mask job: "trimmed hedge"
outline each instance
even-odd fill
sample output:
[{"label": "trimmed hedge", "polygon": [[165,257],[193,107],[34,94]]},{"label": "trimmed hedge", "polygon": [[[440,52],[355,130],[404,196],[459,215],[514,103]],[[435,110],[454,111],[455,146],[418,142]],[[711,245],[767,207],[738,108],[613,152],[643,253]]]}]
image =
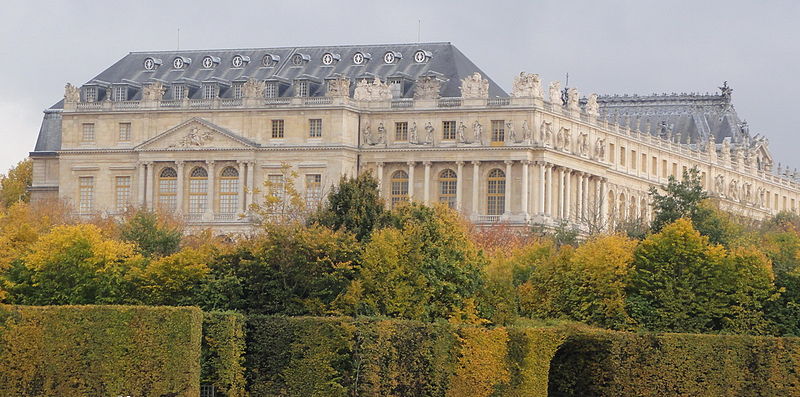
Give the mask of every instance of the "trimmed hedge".
[{"label": "trimmed hedge", "polygon": [[245,347],[244,330],[244,316],[234,312],[204,312],[203,317],[203,329],[201,371],[201,384],[212,384],[217,391],[221,392],[228,397],[241,397],[246,396],[243,364]]},{"label": "trimmed hedge", "polygon": [[120,395],[157,396],[167,395],[197,397],[199,392],[202,313],[196,308],[116,306],[48,306],[40,307],[0,305],[0,396],[116,396]]},{"label": "trimmed hedge", "polygon": [[638,334],[593,330],[573,333],[562,346],[551,364],[549,396],[789,396],[800,396],[800,339],[725,335],[671,334]]}]

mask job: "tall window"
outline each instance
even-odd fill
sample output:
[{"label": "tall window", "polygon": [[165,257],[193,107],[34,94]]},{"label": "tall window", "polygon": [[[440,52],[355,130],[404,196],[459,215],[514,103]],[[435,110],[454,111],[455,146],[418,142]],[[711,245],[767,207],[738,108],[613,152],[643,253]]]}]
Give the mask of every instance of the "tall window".
[{"label": "tall window", "polygon": [[402,97],[403,91],[402,93],[403,89],[402,79],[390,79],[388,83],[389,83],[390,90],[393,98],[398,98]]},{"label": "tall window", "polygon": [[620,147],[619,160],[619,164],[623,166],[626,166],[626,148],[623,146]]},{"label": "tall window", "polygon": [[309,137],[321,137],[322,135],[322,119],[309,119]]},{"label": "tall window", "polygon": [[217,85],[213,83],[209,84],[204,84],[203,87],[203,98],[207,100],[215,99],[217,96]]},{"label": "tall window", "polygon": [[232,86],[233,94],[233,98],[237,99],[241,99],[243,97],[242,88],[243,87],[242,83],[234,83]]},{"label": "tall window", "polygon": [[207,182],[208,176],[207,171],[201,167],[195,167],[190,174],[189,187],[189,214],[194,217],[198,217],[204,213],[207,207],[207,200],[208,186]]},{"label": "tall window", "polygon": [[301,97],[305,97],[309,96],[309,82],[305,80],[299,80],[295,82],[295,92],[296,96]]},{"label": "tall window", "polygon": [[86,214],[90,213],[93,209],[94,178],[95,177],[89,176],[85,177],[79,177],[79,210],[81,214]]},{"label": "tall window", "polygon": [[408,141],[408,123],[406,122],[396,122],[395,125],[395,140],[398,141]]},{"label": "tall window", "polygon": [[391,203],[393,207],[402,202],[408,201],[409,186],[409,182],[408,175],[405,171],[399,170],[392,174],[391,181]]},{"label": "tall window", "polygon": [[84,98],[86,102],[96,102],[97,100],[97,88],[95,87],[88,87],[84,89]]},{"label": "tall window", "polygon": [[265,88],[264,94],[265,98],[276,98],[278,95],[278,87],[276,82],[267,82]]},{"label": "tall window", "polygon": [[502,215],[505,211],[505,172],[499,169],[494,169],[488,174],[487,205],[487,215]]},{"label": "tall window", "polygon": [[128,205],[130,197],[131,181],[131,176],[115,176],[115,194],[116,198],[115,207],[117,212],[121,212],[125,210]]},{"label": "tall window", "polygon": [[177,207],[176,194],[177,196],[177,171],[173,168],[164,168],[159,175],[159,188],[158,192],[159,194],[158,198],[159,208],[170,211],[175,211]]},{"label": "tall window", "polygon": [[504,142],[505,138],[504,131],[504,120],[492,120],[491,123],[492,130],[491,137],[491,142]]},{"label": "tall window", "polygon": [[278,200],[282,202],[285,200],[286,196],[285,180],[284,175],[280,174],[272,174],[268,176],[268,180],[270,184],[271,188],[269,193],[275,196]]},{"label": "tall window", "polygon": [[456,140],[456,121],[443,121],[442,136],[442,140]]},{"label": "tall window", "polygon": [[172,90],[173,96],[173,100],[183,100],[186,96],[186,90],[184,85],[182,84],[175,84],[177,85],[173,85]]},{"label": "tall window", "polygon": [[312,208],[316,207],[319,203],[321,199],[322,193],[321,178],[321,174],[306,174],[305,181],[306,203]]},{"label": "tall window", "polygon": [[272,138],[284,138],[284,120],[272,120],[272,129],[271,134]]},{"label": "tall window", "polygon": [[439,202],[445,203],[451,208],[455,208],[456,203],[457,175],[453,170],[445,169],[439,175]]},{"label": "tall window", "polygon": [[95,137],[94,124],[92,123],[84,123],[82,126],[82,132],[81,141],[84,142],[93,142],[95,141]]},{"label": "tall window", "polygon": [[117,101],[125,101],[128,99],[127,96],[127,87],[125,86],[114,86],[113,89],[113,96],[112,100],[116,102]]},{"label": "tall window", "polygon": [[119,141],[122,142],[129,142],[131,139],[131,123],[119,123]]},{"label": "tall window", "polygon": [[227,167],[223,169],[220,177],[219,190],[219,199],[220,213],[228,215],[235,214],[238,209],[238,197],[239,173],[237,169],[233,167]]}]

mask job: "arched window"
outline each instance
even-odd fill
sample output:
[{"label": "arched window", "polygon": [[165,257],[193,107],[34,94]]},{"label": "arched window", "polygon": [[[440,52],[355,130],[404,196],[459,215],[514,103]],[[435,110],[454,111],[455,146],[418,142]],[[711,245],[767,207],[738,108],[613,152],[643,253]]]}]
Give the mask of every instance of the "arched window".
[{"label": "arched window", "polygon": [[207,181],[208,177],[207,171],[201,167],[196,167],[190,172],[189,189],[189,212],[190,216],[196,218],[202,215],[205,211],[207,207],[207,203],[208,185]]},{"label": "arched window", "polygon": [[159,173],[158,190],[158,204],[161,209],[172,211],[176,210],[177,206],[176,198],[177,190],[177,171],[173,168],[169,167],[164,169]]},{"label": "arched window", "polygon": [[649,216],[648,206],[647,202],[645,198],[642,198],[640,202],[640,212],[642,220],[646,222],[649,221],[648,215]]},{"label": "arched window", "polygon": [[451,209],[456,207],[457,175],[452,169],[446,169],[439,173],[439,202],[446,203]]},{"label": "arched window", "polygon": [[628,218],[633,221],[638,219],[639,214],[638,213],[638,201],[635,196],[634,198],[632,195],[629,199],[629,207]]},{"label": "arched window", "polygon": [[487,215],[502,215],[505,211],[505,192],[506,188],[505,183],[505,173],[499,169],[492,169],[488,175],[487,198]]},{"label": "arched window", "polygon": [[239,173],[237,169],[233,167],[226,167],[221,172],[219,186],[219,210],[220,214],[227,215],[235,214],[238,209],[238,184]]},{"label": "arched window", "polygon": [[398,170],[392,174],[391,181],[391,203],[393,208],[399,203],[403,202],[408,201],[409,185],[408,174],[402,170]]},{"label": "arched window", "polygon": [[620,221],[624,221],[626,218],[626,206],[625,208],[626,201],[624,193],[620,193],[619,197],[618,206],[617,220]]},{"label": "arched window", "polygon": [[607,199],[608,203],[607,208],[607,219],[611,222],[615,220],[616,204],[615,194],[613,191],[609,191]]}]

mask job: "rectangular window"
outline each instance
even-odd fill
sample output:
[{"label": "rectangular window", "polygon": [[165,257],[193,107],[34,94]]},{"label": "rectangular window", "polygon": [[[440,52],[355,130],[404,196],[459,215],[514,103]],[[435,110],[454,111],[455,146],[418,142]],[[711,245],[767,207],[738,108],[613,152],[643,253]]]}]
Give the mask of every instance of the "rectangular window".
[{"label": "rectangular window", "polygon": [[652,162],[651,173],[655,176],[657,177],[658,175],[658,170],[657,165],[658,167],[658,161],[656,156],[653,156],[652,158]]},{"label": "rectangular window", "polygon": [[408,123],[406,122],[396,122],[395,125],[395,140],[398,141],[408,141]]},{"label": "rectangular window", "polygon": [[275,98],[278,96],[278,92],[277,83],[275,82],[267,82],[265,88],[264,94],[265,98]]},{"label": "rectangular window", "polygon": [[268,179],[270,186],[269,194],[276,197],[281,202],[285,200],[286,194],[286,190],[284,185],[285,181],[283,174],[272,174],[268,175]]},{"label": "rectangular window", "polygon": [[309,82],[305,80],[300,80],[295,82],[295,92],[296,96],[301,97],[305,97],[309,96]]},{"label": "rectangular window", "polygon": [[272,138],[284,138],[284,120],[272,120],[272,130],[271,134]]},{"label": "rectangular window", "polygon": [[615,146],[613,143],[609,143],[609,161],[612,163],[616,162],[615,161],[616,152],[615,151]]},{"label": "rectangular window", "polygon": [[450,170],[445,170],[440,174],[439,181],[440,189],[439,202],[444,203],[451,208],[455,208],[456,204],[457,183],[458,183],[456,174]]},{"label": "rectangular window", "polygon": [[225,176],[224,175],[220,178],[219,197],[219,208],[220,214],[229,216],[228,218],[237,212],[238,208],[238,176]]},{"label": "rectangular window", "polygon": [[184,85],[182,84],[177,84],[172,87],[173,100],[182,100],[186,98],[186,90]]},{"label": "rectangular window", "polygon": [[309,119],[309,137],[315,138],[320,137],[322,137],[322,119]]},{"label": "rectangular window", "polygon": [[678,178],[678,165],[677,163],[673,163],[672,166],[672,176]]},{"label": "rectangular window", "polygon": [[242,91],[242,87],[243,87],[242,83],[234,83],[232,86],[233,94],[233,98],[236,99],[241,99],[243,96]]},{"label": "rectangular window", "polygon": [[635,150],[631,150],[631,168],[634,172],[636,170],[637,166],[637,154]]},{"label": "rectangular window", "polygon": [[204,84],[203,87],[203,99],[210,100],[215,99],[217,96],[217,85],[215,84]]},{"label": "rectangular window", "polygon": [[626,148],[623,146],[621,146],[620,149],[619,164],[623,166],[627,165],[626,164]]},{"label": "rectangular window", "polygon": [[95,87],[88,87],[84,89],[84,98],[86,102],[96,102],[97,100],[97,88]]},{"label": "rectangular window", "polygon": [[491,123],[492,132],[491,133],[491,142],[504,142],[505,138],[504,131],[504,120],[492,120]]},{"label": "rectangular window", "polygon": [[81,141],[84,142],[94,142],[95,140],[94,124],[92,123],[84,123],[82,126],[82,132]]},{"label": "rectangular window", "polygon": [[322,193],[321,178],[321,174],[306,174],[305,179],[306,202],[309,206],[313,208],[317,206],[320,202]]},{"label": "rectangular window", "polygon": [[131,139],[131,123],[119,123],[119,141],[122,142],[129,142]]},{"label": "rectangular window", "polygon": [[115,207],[117,212],[123,212],[128,205],[130,197],[131,181],[131,176],[115,176],[115,192],[116,200]]},{"label": "rectangular window", "polygon": [[205,212],[207,205],[208,186],[207,177],[201,177],[190,177],[189,184],[189,213],[192,218],[197,218]]},{"label": "rectangular window", "polygon": [[[160,209],[171,211],[175,211],[177,208],[177,179],[176,174],[167,174],[162,171],[158,181],[158,204]],[[196,190],[199,186],[199,184],[204,183],[205,180],[195,179],[190,179],[191,190],[194,191],[193,196],[199,194]],[[192,208],[200,208],[197,204]],[[199,199],[199,197],[195,197],[195,199]]]},{"label": "rectangular window", "polygon": [[389,81],[389,85],[391,93],[393,98],[398,98],[402,97],[403,93],[402,91],[403,91],[402,79],[390,79]]},{"label": "rectangular window", "polygon": [[641,171],[646,173],[647,171],[647,155],[645,154],[641,154]]},{"label": "rectangular window", "polygon": [[93,209],[93,199],[94,181],[94,177],[90,176],[86,177],[79,177],[79,210],[81,214],[86,214],[90,213]]},{"label": "rectangular window", "polygon": [[667,168],[667,160],[662,160],[662,178],[666,178],[667,176],[668,169]]},{"label": "rectangular window", "polygon": [[113,89],[113,96],[112,101],[118,102],[119,101],[126,101],[127,99],[127,87],[125,86],[114,86]]},{"label": "rectangular window", "polygon": [[442,140],[456,140],[456,121],[442,121]]}]

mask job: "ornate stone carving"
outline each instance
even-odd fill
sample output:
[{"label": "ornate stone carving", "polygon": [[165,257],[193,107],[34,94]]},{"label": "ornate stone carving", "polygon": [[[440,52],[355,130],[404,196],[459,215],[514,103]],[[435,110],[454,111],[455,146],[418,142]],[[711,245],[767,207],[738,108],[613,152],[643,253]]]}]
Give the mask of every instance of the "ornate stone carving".
[{"label": "ornate stone carving", "polygon": [[478,144],[482,144],[482,125],[476,120],[473,124],[473,132],[474,142]]},{"label": "ornate stone carving", "polygon": [[511,143],[520,143],[517,139],[516,133],[512,121],[511,123],[510,121],[505,123],[505,128],[507,135],[508,133],[508,138]]},{"label": "ornate stone carving", "polygon": [[465,133],[466,129],[467,128],[463,122],[460,122],[460,123],[457,129],[457,142],[462,143],[466,143],[466,137]]},{"label": "ornate stone carving", "polygon": [[461,80],[461,97],[465,99],[481,99],[488,98],[489,94],[489,83],[487,79],[483,79],[480,73],[476,72],[471,75]]},{"label": "ornate stone carving", "polygon": [[528,120],[524,120],[522,124],[522,129],[523,141],[526,142],[530,142],[531,138],[531,130],[527,121]]},{"label": "ornate stone carving", "polygon": [[553,106],[562,106],[563,104],[561,94],[560,81],[552,81],[549,86],[549,100]]},{"label": "ornate stone carving", "polygon": [[417,144],[418,142],[418,138],[417,127],[416,122],[412,122],[412,123],[409,129],[409,142],[413,144]]},{"label": "ornate stone carving", "polygon": [[727,137],[723,140],[721,147],[721,160],[725,162],[730,161],[731,157],[730,139],[731,138]]},{"label": "ornate stone carving", "polygon": [[758,187],[757,190],[757,195],[756,200],[757,198],[756,205],[759,207],[763,207],[765,203],[765,199],[766,193],[765,189],[762,187]]},{"label": "ornate stone carving", "polygon": [[715,178],[715,191],[719,194],[724,195],[725,191],[725,179],[724,175],[717,175]]},{"label": "ornate stone carving", "polygon": [[567,106],[568,110],[576,112],[580,112],[579,101],[579,94],[576,88],[569,88],[567,91]]},{"label": "ornate stone carving", "polygon": [[603,138],[597,138],[594,148],[594,156],[595,160],[599,161],[603,161],[605,158],[605,139]]},{"label": "ornate stone carving", "polygon": [[587,156],[589,151],[589,142],[588,133],[584,132],[579,133],[578,144],[578,150],[579,154],[583,156]]},{"label": "ornate stone carving", "polygon": [[585,108],[586,113],[590,116],[595,117],[599,116],[599,105],[597,101],[598,95],[594,93],[589,95]]},{"label": "ornate stone carving", "polygon": [[345,77],[338,77],[334,79],[328,80],[327,85],[326,97],[349,97],[350,87],[350,79]]},{"label": "ornate stone carving", "polygon": [[391,100],[392,97],[390,88],[388,84],[381,82],[379,78],[375,77],[373,81],[369,82],[365,79],[358,82],[354,92],[354,99],[358,101],[376,101]]},{"label": "ornate stone carving", "polygon": [[434,130],[435,130],[431,122],[427,122],[427,123],[424,128],[425,128],[426,134],[426,143],[429,144],[433,144],[433,138]]},{"label": "ornate stone carving", "polygon": [[68,103],[75,103],[80,102],[80,89],[67,82],[65,89],[64,101]]},{"label": "ornate stone carving", "polygon": [[206,146],[213,141],[213,137],[210,131],[206,130],[201,131],[199,128],[195,127],[190,129],[188,133],[176,143],[167,147],[170,148],[197,148],[201,147]]},{"label": "ornate stone carving", "polygon": [[146,101],[161,101],[166,90],[166,89],[161,82],[156,81],[156,82],[144,86],[142,90],[142,99]]},{"label": "ornate stone carving", "polygon": [[745,183],[743,186],[743,195],[744,201],[748,203],[752,203],[753,202],[752,189],[752,184],[750,183]]},{"label": "ornate stone carving", "polygon": [[542,123],[540,127],[540,142],[545,146],[552,146],[553,143],[552,138],[553,135],[552,130],[551,123],[545,120]]},{"label": "ornate stone carving", "polygon": [[414,99],[430,100],[439,98],[442,82],[434,76],[422,76],[415,82]]},{"label": "ornate stone carving", "polygon": [[558,132],[556,138],[556,144],[555,148],[559,150],[567,151],[571,151],[571,132],[569,128],[561,127]]},{"label": "ornate stone carving", "polygon": [[376,131],[377,131],[377,135],[376,140],[378,144],[385,142],[386,132],[386,130],[383,123],[381,122],[378,127]]},{"label": "ornate stone carving", "polygon": [[512,97],[521,98],[542,98],[541,82],[538,74],[527,73],[525,72],[521,72],[514,80],[512,90]]},{"label": "ornate stone carving", "polygon": [[732,180],[730,183],[728,192],[728,196],[732,198],[734,200],[739,200],[739,192],[738,183],[736,180]]},{"label": "ornate stone carving", "polygon": [[369,121],[365,121],[364,125],[362,128],[362,133],[363,139],[366,144],[372,145],[372,138],[371,127]]}]

